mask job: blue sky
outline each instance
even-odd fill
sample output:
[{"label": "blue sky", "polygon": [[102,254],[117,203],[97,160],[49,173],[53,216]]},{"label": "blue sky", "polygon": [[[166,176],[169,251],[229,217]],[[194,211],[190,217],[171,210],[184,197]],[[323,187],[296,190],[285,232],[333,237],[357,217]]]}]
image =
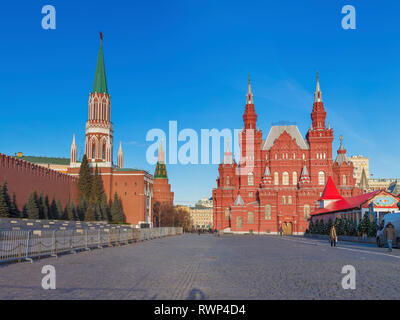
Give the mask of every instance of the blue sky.
[{"label": "blue sky", "polygon": [[[99,43],[99,30],[105,35],[103,44],[109,92],[112,98],[112,120],[114,124],[115,160],[118,144],[122,141],[126,167],[144,168],[153,174],[155,166],[146,163],[146,149],[151,143],[145,141],[146,133],[154,127],[168,132],[168,121],[178,121],[178,129],[191,128],[200,133],[200,129],[241,128],[249,71],[251,75],[258,124],[265,138],[272,123],[281,120],[295,121],[304,136],[309,126],[317,71],[319,69],[322,95],[327,113],[327,120],[334,129],[334,155],[338,146],[338,136],[343,133],[345,146],[349,155],[361,154],[370,158],[370,171],[376,177],[400,177],[400,153],[398,139],[400,66],[399,61],[400,3],[395,1],[265,1],[117,1],[53,1],[24,1],[3,3],[0,18],[1,37],[0,46],[0,87],[2,106],[0,121],[0,152],[10,154],[20,151],[27,155],[59,156],[68,157],[73,133],[77,134],[78,154],[82,155],[88,98],[93,82]],[[176,203],[189,204],[204,196],[210,196],[218,174],[216,165],[177,165],[167,167]],[[348,3],[356,8],[357,30],[341,29],[341,8]],[[56,30],[41,29],[41,7],[49,3],[56,7]]]}]

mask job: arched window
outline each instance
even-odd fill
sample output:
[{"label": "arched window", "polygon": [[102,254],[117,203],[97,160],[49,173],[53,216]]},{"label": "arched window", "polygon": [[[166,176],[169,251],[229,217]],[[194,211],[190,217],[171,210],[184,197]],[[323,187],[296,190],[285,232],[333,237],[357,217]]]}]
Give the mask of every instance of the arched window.
[{"label": "arched window", "polygon": [[275,159],[279,158],[278,157],[277,152],[275,155]]},{"label": "arched window", "polygon": [[103,143],[102,150],[102,159],[105,160],[105,146]]},{"label": "arched window", "polygon": [[292,176],[293,182],[292,180],[293,185],[297,185],[297,173],[295,170],[292,175]]},{"label": "arched window", "polygon": [[102,120],[105,121],[106,115],[106,105],[103,101],[102,106]]},{"label": "arched window", "polygon": [[318,174],[318,184],[321,185],[325,185],[325,173],[322,171],[321,170]]},{"label": "arched window", "polygon": [[225,208],[225,220],[228,221],[230,220],[230,208]]},{"label": "arched window", "polygon": [[293,153],[293,159],[296,159],[296,155],[297,154]]},{"label": "arched window", "polygon": [[326,159],[326,153],[324,153],[323,156],[324,159]]},{"label": "arched window", "polygon": [[287,172],[283,172],[282,177],[282,184],[285,185],[289,185],[289,173]]},{"label": "arched window", "polygon": [[239,215],[236,219],[236,227],[238,228],[242,228],[242,217],[240,216]]},{"label": "arched window", "polygon": [[318,160],[319,158],[319,154],[317,152],[316,157]]},{"label": "arched window", "polygon": [[286,197],[284,196],[282,196],[282,204],[286,204]]},{"label": "arched window", "polygon": [[343,175],[342,180],[342,185],[346,185],[347,184],[347,180],[346,175]]},{"label": "arched window", "polygon": [[270,205],[266,205],[265,208],[265,219],[267,220],[271,220],[271,207]]},{"label": "arched window", "polygon": [[305,160],[305,156],[304,152],[302,156],[303,160]]},{"label": "arched window", "polygon": [[254,213],[252,212],[248,212],[248,224],[254,224]]},{"label": "arched window", "polygon": [[226,181],[226,185],[229,186],[230,184],[230,178],[231,177],[227,176]]},{"label": "arched window", "polygon": [[92,141],[92,159],[95,159],[96,157],[96,148],[95,141]]},{"label": "arched window", "polygon": [[288,204],[292,204],[292,196],[288,196]]},{"label": "arched window", "polygon": [[98,105],[96,101],[94,104],[94,117],[92,118],[97,119]]},{"label": "arched window", "polygon": [[278,172],[274,172],[274,185],[279,185],[279,173]]},{"label": "arched window", "polygon": [[249,186],[253,186],[254,184],[254,175],[251,171],[248,175],[248,184]]},{"label": "arched window", "polygon": [[307,220],[310,218],[310,207],[307,203],[305,206],[304,204],[304,219]]}]

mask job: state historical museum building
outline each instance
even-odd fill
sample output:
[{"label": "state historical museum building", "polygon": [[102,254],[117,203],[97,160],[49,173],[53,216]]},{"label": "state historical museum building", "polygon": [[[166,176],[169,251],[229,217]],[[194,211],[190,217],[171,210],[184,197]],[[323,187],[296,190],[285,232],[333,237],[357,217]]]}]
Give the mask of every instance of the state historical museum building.
[{"label": "state historical museum building", "polygon": [[318,201],[328,180],[328,176],[332,178],[342,196],[349,197],[361,194],[362,190],[356,187],[356,181],[353,175],[354,166],[347,156],[340,137],[341,142],[334,161],[332,151],[333,129],[325,124],[326,116],[322,99],[318,76],[317,81],[314,102],[311,114],[312,123],[304,139],[296,125],[280,125],[272,126],[266,138],[262,138],[262,131],[256,128],[257,119],[250,82],[246,99],[245,111],[243,116],[244,128],[239,134],[240,156],[240,164],[236,163],[228,147],[224,155],[224,160],[219,166],[219,176],[217,180],[217,188],[213,189],[214,223],[214,228],[235,233],[244,233],[277,234],[281,226],[285,234],[303,234],[307,228],[310,213],[316,209]]}]

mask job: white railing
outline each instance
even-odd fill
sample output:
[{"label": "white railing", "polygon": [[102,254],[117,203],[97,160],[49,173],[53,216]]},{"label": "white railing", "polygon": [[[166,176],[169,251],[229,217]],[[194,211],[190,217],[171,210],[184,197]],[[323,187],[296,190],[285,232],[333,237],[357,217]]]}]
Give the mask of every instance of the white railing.
[{"label": "white railing", "polygon": [[150,228],[146,229],[126,228],[93,229],[95,230],[85,229],[63,230],[52,231],[48,230],[20,231],[21,230],[4,231],[0,231],[0,262],[7,262],[27,260],[32,261],[47,256],[58,256],[59,254],[99,248],[116,246],[169,236],[182,234],[184,230],[180,227],[163,227],[161,228]]}]

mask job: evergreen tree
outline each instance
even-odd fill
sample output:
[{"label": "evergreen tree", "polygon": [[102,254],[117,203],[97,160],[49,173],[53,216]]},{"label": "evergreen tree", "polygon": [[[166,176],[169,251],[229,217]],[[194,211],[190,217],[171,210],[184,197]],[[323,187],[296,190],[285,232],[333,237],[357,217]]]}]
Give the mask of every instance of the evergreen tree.
[{"label": "evergreen tree", "polygon": [[312,234],[314,234],[315,230],[314,229],[314,224],[312,220],[310,220],[309,227],[309,232]]},{"label": "evergreen tree", "polygon": [[48,216],[50,216],[50,207],[49,198],[47,194],[44,199],[44,219],[52,219]]},{"label": "evergreen tree", "polygon": [[102,215],[99,204],[97,203],[95,203],[94,206],[94,212],[95,220],[98,221],[102,220]]},{"label": "evergreen tree", "polygon": [[54,220],[58,219],[58,211],[56,202],[54,198],[53,198],[50,205],[49,212],[49,219],[53,219]]},{"label": "evergreen tree", "polygon": [[61,220],[69,220],[67,221],[73,220],[74,213],[73,210],[73,204],[71,203],[67,203],[64,209],[63,214],[61,218]]},{"label": "evergreen tree", "polygon": [[124,216],[120,201],[118,197],[117,193],[114,194],[114,199],[111,206],[111,210],[112,222],[115,223],[123,223],[124,221]]},{"label": "evergreen tree", "polygon": [[64,212],[61,201],[59,198],[56,203],[57,211],[57,219],[61,219],[62,216]]},{"label": "evergreen tree", "polygon": [[371,221],[367,232],[367,233],[369,237],[375,237],[377,232],[378,226],[375,221],[376,220]]},{"label": "evergreen tree", "polygon": [[44,202],[44,198],[43,193],[41,193],[39,198],[38,199],[39,215],[39,219],[47,219],[47,217],[45,215],[45,211],[44,206],[45,208]]},{"label": "evergreen tree", "polygon": [[27,205],[25,205],[24,204],[23,209],[21,213],[22,218],[28,218]]},{"label": "evergreen tree", "polygon": [[80,168],[79,175],[78,186],[80,194],[80,198],[84,198],[87,202],[89,199],[91,194],[92,186],[92,177],[88,161],[86,155],[84,155],[82,161]]},{"label": "evergreen tree", "polygon": [[322,219],[319,220],[318,229],[318,234],[324,234],[325,230],[325,226],[324,223]]},{"label": "evergreen tree", "polygon": [[20,212],[19,212],[16,200],[16,195],[14,192],[13,195],[11,204],[10,217],[13,218],[19,218],[20,216]]},{"label": "evergreen tree", "polygon": [[107,197],[106,194],[103,193],[100,205],[101,214],[102,216],[102,220],[107,220],[108,222],[112,221],[112,219],[110,209],[107,201]]},{"label": "evergreen tree", "polygon": [[26,206],[26,214],[29,219],[39,219],[39,212],[38,197],[36,191],[34,191],[29,195],[28,200]]},{"label": "evergreen tree", "polygon": [[326,234],[328,234],[329,236],[330,232],[330,231],[333,225],[333,224],[331,217],[328,221],[328,223],[326,225]]},{"label": "evergreen tree", "polygon": [[9,217],[10,211],[10,209],[7,203],[6,197],[4,189],[4,184],[2,187],[0,184],[0,217]]},{"label": "evergreen tree", "polygon": [[95,205],[92,200],[90,200],[87,207],[85,214],[85,216],[84,220],[87,221],[94,221],[96,220],[95,213]]},{"label": "evergreen tree", "polygon": [[359,230],[360,236],[362,236],[366,235],[370,226],[370,222],[369,215],[368,213],[365,213],[361,221],[360,222],[358,230]]},{"label": "evergreen tree", "polygon": [[100,205],[104,191],[103,190],[103,184],[100,176],[98,173],[98,168],[96,165],[95,173],[93,177],[91,193],[91,196],[94,201],[95,204],[99,204]]},{"label": "evergreen tree", "polygon": [[77,214],[78,220],[83,221],[85,220],[85,215],[87,208],[87,201],[83,198],[82,197],[79,201],[77,208]]}]

